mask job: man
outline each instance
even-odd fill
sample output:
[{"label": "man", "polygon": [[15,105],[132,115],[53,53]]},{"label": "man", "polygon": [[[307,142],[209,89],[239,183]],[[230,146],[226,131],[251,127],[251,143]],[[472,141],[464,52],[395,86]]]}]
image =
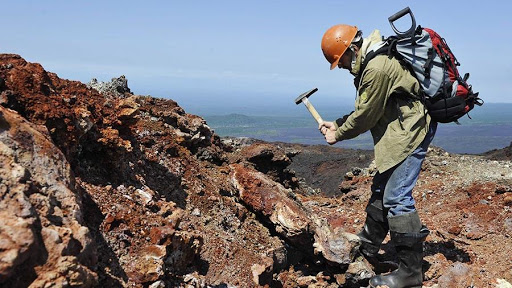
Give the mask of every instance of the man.
[{"label": "man", "polygon": [[434,136],[437,124],[432,121],[420,99],[419,83],[408,70],[396,58],[386,55],[378,55],[368,61],[363,70],[361,67],[371,46],[381,41],[380,31],[376,30],[367,38],[362,39],[362,32],[352,25],[336,25],[327,30],[322,39],[322,50],[326,58],[331,64],[331,70],[337,67],[348,70],[354,75],[357,92],[354,112],[333,122],[324,122],[319,125],[320,130],[329,144],[353,138],[370,130],[374,141],[375,160],[378,171],[374,177],[371,189],[372,194],[366,209],[367,216],[363,229],[358,235],[362,243],[359,251],[368,259],[375,259],[382,243],[389,230],[392,243],[395,247],[399,257],[399,267],[391,273],[374,277],[370,280],[370,287],[386,286],[391,288],[414,287],[421,287],[423,279],[422,267],[423,251],[423,242],[430,231],[422,224],[415,208],[415,202],[412,196],[412,190],[416,183],[429,145]]}]

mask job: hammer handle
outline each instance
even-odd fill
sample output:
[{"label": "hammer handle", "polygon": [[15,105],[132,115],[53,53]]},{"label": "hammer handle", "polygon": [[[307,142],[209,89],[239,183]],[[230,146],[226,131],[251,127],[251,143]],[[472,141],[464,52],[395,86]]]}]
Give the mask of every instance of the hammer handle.
[{"label": "hammer handle", "polygon": [[318,123],[319,124],[323,122],[323,120],[319,114],[310,102],[309,102],[307,98],[306,98],[302,101],[311,114],[315,119]]}]

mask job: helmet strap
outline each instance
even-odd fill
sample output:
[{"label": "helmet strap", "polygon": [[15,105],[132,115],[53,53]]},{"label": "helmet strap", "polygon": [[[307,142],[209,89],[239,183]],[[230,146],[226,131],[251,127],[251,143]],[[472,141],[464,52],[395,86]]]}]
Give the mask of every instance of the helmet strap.
[{"label": "helmet strap", "polygon": [[354,70],[356,64],[357,58],[357,56],[354,50],[352,44],[349,48],[351,52],[351,71]]},{"label": "helmet strap", "polygon": [[351,69],[354,69],[356,63],[357,57],[355,52],[351,49],[352,56],[351,65]]}]

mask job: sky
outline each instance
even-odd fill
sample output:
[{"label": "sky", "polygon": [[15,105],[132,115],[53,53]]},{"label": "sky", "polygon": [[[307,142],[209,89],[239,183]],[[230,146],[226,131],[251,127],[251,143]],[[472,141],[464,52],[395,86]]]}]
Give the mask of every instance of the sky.
[{"label": "sky", "polygon": [[[40,63],[45,69],[63,78],[88,83],[93,77],[103,82],[125,74],[132,93],[173,99],[190,113],[202,115],[216,115],[234,113],[280,115],[293,113],[306,108],[295,106],[294,99],[300,94],[313,88],[319,89],[310,100],[319,110],[336,109],[344,110],[353,105],[356,91],[352,83],[353,77],[345,70],[331,70],[321,51],[320,44],[323,33],[330,27],[337,24],[357,25],[367,37],[374,29],[379,29],[385,37],[393,34],[387,18],[408,5],[413,12],[417,23],[435,30],[444,37],[461,64],[458,70],[462,73],[471,72],[469,82],[486,102],[511,103],[509,80],[512,70],[512,18],[509,14],[512,9],[511,1],[364,1],[262,1],[192,1],[128,1],[27,1],[23,0],[11,1],[0,0],[1,53],[17,53],[28,61]],[[398,23],[400,28],[409,24],[404,20]]]}]

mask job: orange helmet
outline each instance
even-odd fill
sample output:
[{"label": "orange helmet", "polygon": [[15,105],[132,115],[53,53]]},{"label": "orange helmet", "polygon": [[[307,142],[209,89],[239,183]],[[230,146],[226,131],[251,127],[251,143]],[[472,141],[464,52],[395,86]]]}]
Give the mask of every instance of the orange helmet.
[{"label": "orange helmet", "polygon": [[330,70],[334,69],[338,64],[341,57],[346,50],[354,39],[358,31],[357,27],[341,24],[333,26],[327,30],[323,36],[321,46],[324,55],[327,60],[331,65]]}]

